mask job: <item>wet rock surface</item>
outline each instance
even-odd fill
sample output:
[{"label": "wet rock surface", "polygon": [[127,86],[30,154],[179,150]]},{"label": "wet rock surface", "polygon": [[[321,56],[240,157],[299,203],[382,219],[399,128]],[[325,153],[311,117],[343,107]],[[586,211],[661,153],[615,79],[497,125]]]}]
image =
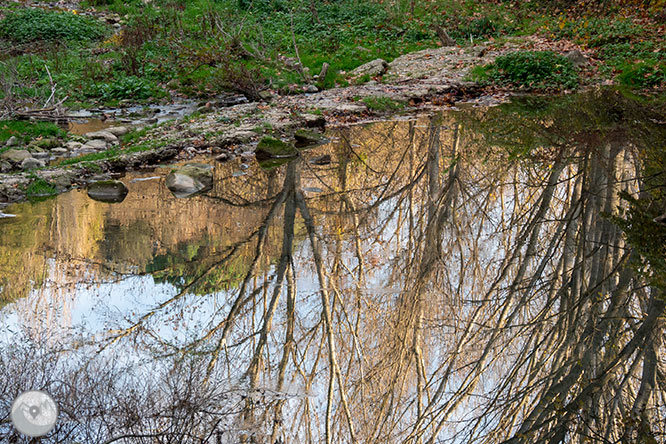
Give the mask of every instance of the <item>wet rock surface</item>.
[{"label": "wet rock surface", "polygon": [[190,163],[171,171],[166,178],[166,187],[177,197],[182,198],[189,197],[196,194],[210,190],[213,184],[213,169],[211,165],[196,163]]},{"label": "wet rock surface", "polygon": [[113,180],[101,180],[90,184],[87,188],[87,194],[91,199],[103,202],[114,203],[122,202],[128,194],[128,189],[122,182]]}]

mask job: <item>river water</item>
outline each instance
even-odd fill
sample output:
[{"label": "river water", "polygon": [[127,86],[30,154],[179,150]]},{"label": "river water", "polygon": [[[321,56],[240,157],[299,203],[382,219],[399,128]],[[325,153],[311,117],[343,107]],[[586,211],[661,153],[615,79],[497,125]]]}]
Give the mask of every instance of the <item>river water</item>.
[{"label": "river water", "polygon": [[[238,161],[214,164],[215,186],[209,193],[185,199],[175,198],[163,184],[169,166],[124,176],[129,193],[124,202],[112,204],[93,201],[82,190],[45,200],[16,204],[2,210],[17,217],[0,220],[0,414],[5,419],[15,395],[29,389],[45,390],[55,397],[61,410],[58,425],[42,442],[241,443],[612,442],[664,438],[666,405],[663,329],[666,228],[651,220],[663,212],[665,118],[660,104],[610,90],[550,99],[529,96],[495,108],[475,108],[330,130],[330,144],[301,152],[300,158],[271,170]],[[0,424],[0,435],[8,440],[15,433],[7,422]]]}]

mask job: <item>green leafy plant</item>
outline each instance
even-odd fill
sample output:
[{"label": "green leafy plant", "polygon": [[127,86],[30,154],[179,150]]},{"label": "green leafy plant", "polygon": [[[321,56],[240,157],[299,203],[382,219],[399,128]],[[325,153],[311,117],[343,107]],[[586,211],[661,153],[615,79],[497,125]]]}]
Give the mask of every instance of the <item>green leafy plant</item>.
[{"label": "green leafy plant", "polygon": [[37,8],[35,9],[21,9],[7,15],[0,23],[0,37],[10,40],[16,43],[26,43],[36,41],[55,41],[59,40],[70,41],[89,41],[101,38],[105,33],[105,27],[100,23],[92,19],[67,12],[52,12]]},{"label": "green leafy plant", "polygon": [[517,86],[536,90],[569,88],[576,88],[579,81],[577,72],[571,61],[562,56],[551,51],[518,51],[498,57],[494,63],[472,71],[471,76],[481,83],[493,83],[504,86]]},{"label": "green leafy plant", "polygon": [[50,122],[33,122],[18,120],[0,120],[0,144],[7,141],[10,137],[14,136],[23,142],[26,143],[32,139],[40,137],[48,138],[59,137],[64,137],[67,132],[55,124]]},{"label": "green leafy plant", "polygon": [[370,96],[362,99],[362,101],[370,110],[382,112],[387,111],[395,111],[400,110],[404,108],[405,104],[386,96],[376,97],[378,96]]},{"label": "green leafy plant", "polygon": [[657,86],[666,83],[666,63],[658,63],[653,61],[649,62],[644,62],[633,64],[629,64],[625,65],[621,68],[621,72],[618,77],[621,84],[631,87],[641,88]]}]

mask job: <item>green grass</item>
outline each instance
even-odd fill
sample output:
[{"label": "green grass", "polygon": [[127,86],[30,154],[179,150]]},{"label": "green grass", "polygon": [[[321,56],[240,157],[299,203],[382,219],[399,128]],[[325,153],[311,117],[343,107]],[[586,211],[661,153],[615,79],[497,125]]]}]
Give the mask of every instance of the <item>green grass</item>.
[{"label": "green grass", "polygon": [[371,110],[381,112],[402,110],[405,106],[405,104],[386,96],[379,97],[375,96],[370,96],[362,99],[362,102]]},{"label": "green grass", "polygon": [[27,196],[30,198],[35,197],[39,197],[52,196],[57,194],[57,190],[53,185],[41,178],[37,178],[32,181],[27,187],[25,191]]},{"label": "green grass", "polygon": [[11,120],[0,120],[0,144],[4,144],[10,137],[14,136],[26,143],[38,137],[50,138],[55,137],[64,137],[67,132],[55,124],[48,122],[35,122]]},{"label": "green grass", "polygon": [[[343,0],[324,2],[273,0],[173,0],[144,3],[140,0],[89,0],[80,7],[94,6],[98,10],[118,13],[126,22],[123,34],[110,35],[97,23],[74,14],[21,9],[17,6],[0,6],[7,16],[0,24],[0,38],[41,43],[28,46],[27,51],[5,59],[0,65],[0,78],[14,85],[13,94],[21,101],[43,104],[50,94],[49,71],[58,85],[60,97],[69,96],[66,105],[76,108],[98,105],[114,106],[125,100],[137,102],[155,102],[167,97],[167,89],[189,97],[207,98],[228,90],[239,91],[253,98],[262,90],[269,87],[289,94],[308,80],[324,88],[349,85],[345,73],[375,58],[390,60],[404,53],[439,45],[434,26],[441,26],[462,46],[492,38],[499,41],[508,37],[538,34],[555,40],[569,39],[593,52],[602,75],[631,86],[650,87],[664,84],[666,45],[656,26],[644,25],[631,18],[631,10],[620,10],[609,2],[606,10],[591,9],[588,14],[578,9],[575,14],[557,8],[554,2],[481,2],[445,0],[426,2],[394,2]],[[310,77],[320,72],[323,63],[330,63],[325,79],[304,79],[294,65],[296,54],[295,42],[302,62]],[[568,82],[565,75],[554,83],[562,85]],[[527,83],[540,84],[542,80],[526,79]],[[495,81],[498,77],[488,74],[486,80]],[[5,96],[0,87],[0,101]],[[55,44],[66,41],[77,44]]]}]

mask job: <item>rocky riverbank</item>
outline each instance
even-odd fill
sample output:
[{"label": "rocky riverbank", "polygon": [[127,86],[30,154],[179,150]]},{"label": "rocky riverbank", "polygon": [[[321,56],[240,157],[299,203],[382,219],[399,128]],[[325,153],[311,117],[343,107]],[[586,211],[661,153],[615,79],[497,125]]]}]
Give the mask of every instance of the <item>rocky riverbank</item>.
[{"label": "rocky riverbank", "polygon": [[[238,156],[249,162],[261,137],[268,135],[289,141],[299,128],[318,128],[381,119],[395,113],[412,114],[454,108],[462,103],[487,106],[503,102],[512,91],[484,87],[467,80],[470,70],[476,66],[492,63],[497,56],[522,48],[543,48],[546,42],[535,40],[508,41],[500,45],[490,43],[463,48],[454,46],[429,49],[405,55],[390,62],[375,60],[348,73],[353,86],[292,95],[278,95],[274,92],[266,92],[260,102],[233,104],[212,101],[201,105],[194,115],[151,128],[141,137],[124,146],[117,139],[128,131],[127,127],[119,126],[89,133],[66,141],[40,140],[25,147],[14,146],[0,156],[0,203],[20,201],[31,195],[29,185],[37,180],[50,186],[48,193],[58,193],[134,169],[149,168],[165,162],[190,158],[196,155],[210,155],[223,162]],[[583,70],[592,71],[595,63],[579,50],[562,47],[550,48],[566,55]],[[66,165],[58,164],[57,157],[67,158]],[[56,160],[47,166],[47,159]]]}]

